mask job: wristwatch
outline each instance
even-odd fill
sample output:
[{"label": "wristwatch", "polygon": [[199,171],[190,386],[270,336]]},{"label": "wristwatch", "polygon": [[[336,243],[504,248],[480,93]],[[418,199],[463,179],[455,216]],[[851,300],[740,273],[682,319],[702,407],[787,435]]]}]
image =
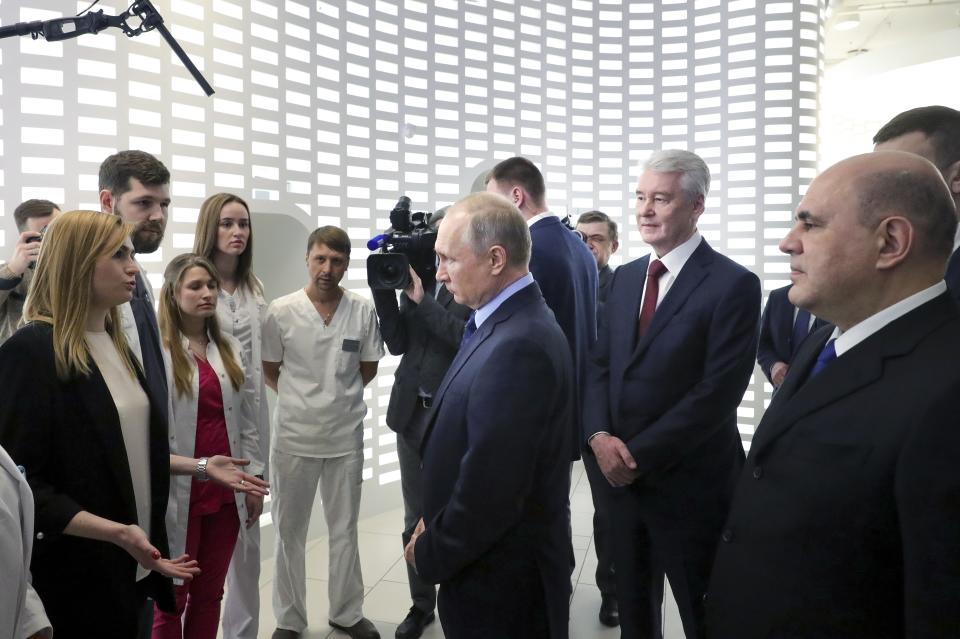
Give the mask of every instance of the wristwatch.
[{"label": "wristwatch", "polygon": [[199,481],[203,482],[209,479],[207,472],[208,457],[203,457],[198,460],[195,471],[195,478]]}]

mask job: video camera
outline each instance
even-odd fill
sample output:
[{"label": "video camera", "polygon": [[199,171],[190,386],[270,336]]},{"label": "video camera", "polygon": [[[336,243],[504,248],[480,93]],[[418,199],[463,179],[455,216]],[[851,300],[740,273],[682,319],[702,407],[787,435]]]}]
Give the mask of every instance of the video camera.
[{"label": "video camera", "polygon": [[410,212],[411,199],[402,195],[389,215],[391,227],[384,233],[375,237],[368,242],[368,249],[377,252],[369,256],[367,262],[368,285],[371,289],[390,290],[402,290],[410,284],[409,268],[411,266],[424,283],[425,289],[435,283],[436,271],[436,259],[434,248],[438,231],[430,226],[430,221],[434,214],[429,212]]}]

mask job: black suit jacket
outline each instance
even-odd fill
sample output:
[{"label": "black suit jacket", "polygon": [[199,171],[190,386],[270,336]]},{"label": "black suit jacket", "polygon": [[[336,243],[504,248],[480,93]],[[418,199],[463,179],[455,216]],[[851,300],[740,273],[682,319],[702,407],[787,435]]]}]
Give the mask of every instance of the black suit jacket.
[{"label": "black suit jacket", "polygon": [[546,636],[562,639],[567,637],[572,549],[569,530],[567,503],[570,481],[568,452],[571,438],[573,369],[566,341],[535,282],[513,295],[484,322],[452,363],[438,391],[431,423],[423,448],[423,506],[426,529],[415,546],[416,567],[423,580],[440,584],[439,603],[444,632],[448,638],[507,639]]},{"label": "black suit jacket", "polygon": [[583,390],[590,349],[596,338],[597,328],[598,273],[595,259],[579,234],[570,230],[555,216],[549,216],[534,223],[530,228],[532,247],[529,267],[532,275],[539,285],[547,305],[553,312],[567,340],[573,359],[575,374],[575,402],[576,418],[572,427],[574,435],[571,439],[570,459],[579,459],[584,440],[580,420]]},{"label": "black suit jacket", "polygon": [[426,293],[419,304],[414,303],[403,293],[398,306],[397,295],[393,290],[372,290],[373,298],[380,323],[381,334],[391,354],[403,356],[396,370],[386,417],[388,427],[398,433],[407,432],[421,388],[434,395],[457,351],[470,309],[455,302],[447,289],[440,284],[436,299]]},{"label": "black suit jacket", "polygon": [[956,469],[960,444],[960,310],[947,292],[887,325],[829,364],[817,377],[803,383],[833,329],[824,329],[807,339],[758,427],[719,546],[707,600],[708,635],[714,639],[834,638],[861,639],[951,637],[960,635],[960,472]]},{"label": "black suit jacket", "polygon": [[585,411],[587,435],[606,430],[624,441],[637,463],[642,475],[633,485],[651,509],[672,518],[681,513],[687,522],[705,518],[722,520],[724,504],[744,455],[735,415],[753,369],[759,329],[760,285],[756,275],[713,250],[704,239],[694,251],[655,312],[651,324],[638,344],[637,333],[641,298],[649,256],[619,267],[614,276],[590,370]]},{"label": "black suit jacket", "polygon": [[598,282],[599,286],[598,291],[598,303],[601,304],[605,303],[609,292],[609,288],[613,278],[614,271],[608,264],[598,271]]},{"label": "black suit jacket", "polygon": [[[85,511],[123,524],[137,523],[135,497],[117,410],[102,375],[91,360],[92,375],[63,382],[56,377],[52,326],[35,321],[15,333],[0,349],[0,442],[18,464],[23,465],[36,501],[32,567],[33,585],[44,603],[57,637],[133,637],[136,633],[138,608],[135,593],[136,561],[119,546],[62,533],[75,514]],[[170,470],[166,427],[155,400],[151,397],[150,444],[151,543],[167,558],[168,550],[164,519],[167,502]],[[149,574],[146,591],[165,609],[174,610],[171,582],[157,573]],[[140,385],[150,394],[141,374]]]},{"label": "black suit jacket", "polygon": [[[791,363],[793,354],[799,346],[793,344],[794,311],[796,307],[789,301],[788,294],[792,284],[784,287],[771,291],[761,318],[761,328],[757,356],[757,361],[767,379],[771,381],[771,367],[778,362]],[[810,334],[829,323],[820,318],[815,318]]]},{"label": "black suit jacket", "polygon": [[960,300],[960,247],[952,253],[947,264],[947,268],[945,274],[945,280],[950,291],[955,299]]}]

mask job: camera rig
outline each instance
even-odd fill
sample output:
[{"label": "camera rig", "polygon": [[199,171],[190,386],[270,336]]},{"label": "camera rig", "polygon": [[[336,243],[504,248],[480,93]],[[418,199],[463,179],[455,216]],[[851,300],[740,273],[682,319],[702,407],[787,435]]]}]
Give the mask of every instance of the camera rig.
[{"label": "camera rig", "polygon": [[136,0],[121,14],[114,16],[105,15],[103,10],[92,12],[85,11],[77,16],[40,21],[22,22],[7,26],[0,27],[0,38],[29,35],[34,39],[41,37],[48,41],[58,41],[74,38],[84,34],[95,34],[109,27],[119,28],[129,37],[134,37],[153,30],[158,31],[203,90],[208,97],[215,92],[164,24],[163,19],[150,0]]}]

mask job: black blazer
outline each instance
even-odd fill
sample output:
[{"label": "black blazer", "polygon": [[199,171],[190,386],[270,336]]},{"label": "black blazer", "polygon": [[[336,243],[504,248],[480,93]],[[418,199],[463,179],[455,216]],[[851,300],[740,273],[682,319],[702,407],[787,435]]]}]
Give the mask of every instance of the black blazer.
[{"label": "black blazer", "polygon": [[454,302],[452,294],[441,284],[436,299],[426,293],[420,304],[415,304],[405,295],[401,293],[399,305],[396,292],[389,290],[372,290],[373,298],[380,324],[381,332],[390,354],[403,356],[396,370],[386,417],[388,427],[401,434],[406,432],[413,414],[420,387],[434,395],[459,347],[465,323],[470,313],[470,308]]},{"label": "black blazer", "polygon": [[960,632],[960,472],[956,471],[960,441],[960,310],[947,292],[886,326],[828,365],[815,379],[804,380],[833,329],[823,329],[806,340],[758,427],[720,542],[706,604],[708,636],[714,639],[858,639],[956,637]]},{"label": "black blazer", "polygon": [[[117,545],[63,534],[63,529],[81,510],[127,525],[137,521],[135,498],[117,411],[104,379],[92,361],[92,375],[63,382],[56,377],[52,326],[36,321],[17,331],[0,349],[0,441],[17,463],[23,466],[36,501],[32,571],[34,587],[44,603],[57,637],[136,637],[138,602],[135,586],[136,561]],[[150,427],[151,541],[166,558],[168,550],[164,518],[167,502],[170,469],[166,424],[151,397]],[[151,573],[143,586],[162,608],[173,610],[172,582],[157,573]],[[140,384],[147,393],[146,382],[140,374]]]},{"label": "black blazer", "polygon": [[576,418],[572,427],[574,435],[571,439],[570,459],[579,459],[584,440],[580,421],[583,390],[589,351],[596,339],[597,324],[598,273],[595,259],[579,235],[569,229],[555,216],[549,216],[534,223],[530,228],[532,247],[529,269],[540,288],[547,305],[553,312],[566,338],[573,357],[575,376],[575,402]]},{"label": "black blazer", "polygon": [[[771,367],[778,362],[791,363],[793,354],[800,345],[793,344],[794,311],[796,307],[788,300],[788,294],[792,284],[772,291],[769,296],[761,318],[761,328],[757,356],[757,361],[767,379],[771,382]],[[810,334],[829,323],[820,318],[815,318]]]},{"label": "black blazer", "polygon": [[535,282],[514,294],[487,319],[453,361],[436,395],[434,410],[423,448],[423,512],[426,529],[415,546],[416,570],[425,581],[440,584],[438,604],[445,637],[452,639],[522,639],[567,638],[572,554],[567,502],[570,484],[569,451],[572,415],[573,368],[566,340]]},{"label": "black blazer", "polygon": [[[624,441],[643,473],[634,484],[651,506],[692,519],[709,516],[722,522],[724,501],[744,457],[735,414],[753,370],[759,329],[760,285],[755,274],[712,249],[704,239],[692,254],[660,304],[642,340],[637,339],[638,316],[649,256],[621,266],[615,272],[590,370],[585,411],[587,435],[605,430]],[[705,504],[686,513],[693,499]]]}]

